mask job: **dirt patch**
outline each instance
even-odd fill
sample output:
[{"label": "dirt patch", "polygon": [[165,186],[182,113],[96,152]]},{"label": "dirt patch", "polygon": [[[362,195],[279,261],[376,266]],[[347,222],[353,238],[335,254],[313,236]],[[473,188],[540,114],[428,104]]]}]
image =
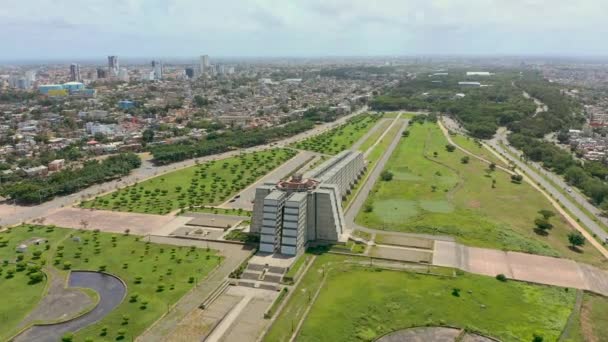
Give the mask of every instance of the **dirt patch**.
[{"label": "dirt patch", "polygon": [[593,331],[593,323],[591,319],[591,312],[592,308],[591,307],[592,303],[590,301],[584,300],[581,308],[580,319],[581,327],[581,331],[587,342],[599,342],[599,339],[595,335]]},{"label": "dirt patch", "polygon": [[89,230],[98,229],[105,232],[122,233],[128,228],[132,234],[141,235],[154,234],[170,222],[175,217],[156,215],[118,212],[112,211],[83,209],[77,208],[62,208],[46,216],[45,224],[52,224],[61,227],[77,229],[85,229]]},{"label": "dirt patch", "polygon": [[470,200],[468,206],[471,208],[480,208],[481,204],[478,200]]},{"label": "dirt patch", "polygon": [[466,333],[459,329],[443,327],[420,327],[418,328],[413,328],[396,331],[381,337],[375,342],[397,342],[410,341],[414,342],[433,341],[440,341],[444,342],[453,341],[482,342],[492,342],[496,340],[479,335]]}]

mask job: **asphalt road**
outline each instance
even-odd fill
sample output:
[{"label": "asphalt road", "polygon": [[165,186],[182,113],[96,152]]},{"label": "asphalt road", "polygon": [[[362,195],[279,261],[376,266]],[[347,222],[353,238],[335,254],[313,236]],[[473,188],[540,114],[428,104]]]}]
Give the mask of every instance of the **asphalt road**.
[{"label": "asphalt road", "polygon": [[370,230],[368,229],[357,225],[354,221],[356,216],[359,212],[372,189],[378,179],[388,160],[397,146],[401,138],[402,133],[408,125],[409,121],[407,120],[400,120],[395,124],[402,125],[389,146],[376,164],[373,170],[370,171],[370,175],[362,186],[345,214],[345,218],[347,226],[361,230]]},{"label": "asphalt road", "polygon": [[[507,130],[501,128],[492,140],[486,142],[497,151],[501,153],[519,168],[525,172],[531,179],[538,183],[543,187],[569,211],[584,225],[603,241],[608,241],[608,234],[595,220],[602,221],[608,223],[607,218],[600,216],[600,210],[588,202],[584,196],[574,190],[566,196],[539,174],[541,173],[563,189],[567,189],[571,187],[559,176],[542,168],[539,163],[531,162],[525,163],[509,154],[500,143],[502,141],[508,150],[516,155],[521,155],[521,152],[509,145],[506,139]],[[591,218],[575,205],[575,201],[595,215]]]},{"label": "asphalt road", "polygon": [[16,224],[36,218],[43,217],[48,213],[63,207],[70,206],[83,199],[92,197],[115,190],[146,179],[179,169],[195,165],[195,161],[203,162],[211,160],[221,159],[236,155],[243,152],[248,152],[259,151],[271,148],[284,147],[296,141],[304,139],[324,132],[344,123],[348,119],[369,110],[366,106],[356,111],[333,122],[320,125],[310,130],[274,143],[243,149],[228,152],[184,161],[164,166],[155,166],[149,161],[143,161],[141,167],[132,171],[130,175],[120,179],[89,187],[71,195],[56,198],[50,201],[37,205],[24,207],[4,204],[0,205],[0,225],[4,226]]},{"label": "asphalt road", "polygon": [[69,287],[84,288],[88,288],[97,292],[100,298],[98,303],[93,310],[75,319],[62,323],[46,325],[35,325],[27,329],[14,340],[16,341],[27,341],[54,342],[60,340],[62,335],[68,332],[73,332],[86,327],[102,319],[111,311],[122,302],[126,294],[126,287],[121,280],[113,276],[97,272],[81,271],[74,271],[70,273]]}]

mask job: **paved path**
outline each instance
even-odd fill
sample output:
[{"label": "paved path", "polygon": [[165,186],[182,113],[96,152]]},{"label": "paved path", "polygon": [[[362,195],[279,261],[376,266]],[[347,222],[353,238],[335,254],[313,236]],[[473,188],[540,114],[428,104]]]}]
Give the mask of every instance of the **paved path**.
[{"label": "paved path", "polygon": [[608,296],[608,272],[589,265],[566,259],[542,256],[516,252],[511,252],[484,248],[468,247],[454,242],[436,241],[433,256],[432,264],[437,266],[454,267],[471,273],[492,276],[503,274],[511,279],[535,283],[587,290]]},{"label": "paved path", "polygon": [[401,126],[390,145],[380,159],[375,165],[373,169],[368,171],[370,172],[369,176],[361,186],[355,199],[352,201],[345,214],[346,223],[348,227],[359,228],[354,222],[356,216],[362,207],[368,195],[369,194],[388,160],[397,146],[402,137],[402,133],[406,128],[409,122],[408,120],[394,121]]},{"label": "paved path", "polygon": [[[492,164],[492,162],[484,158],[473,153],[454,142],[447,129],[439,119],[438,124],[449,144],[453,145],[459,150],[466,154],[487,164]],[[497,168],[512,175],[516,173],[513,171],[500,165],[495,164]]]},{"label": "paved path", "polygon": [[245,152],[251,152],[264,150],[272,148],[285,147],[292,143],[324,132],[334,128],[344,123],[349,119],[368,110],[366,106],[350,114],[342,117],[333,122],[320,125],[310,130],[271,144],[262,145],[194,159],[184,161],[163,166],[156,166],[149,160],[143,160],[141,166],[131,172],[131,174],[120,179],[89,187],[71,195],[59,197],[39,205],[24,207],[5,204],[0,204],[0,225],[9,225],[18,224],[22,222],[47,215],[47,213],[63,207],[71,206],[75,203],[87,198],[110,192],[143,180],[180,169],[195,165],[196,161],[202,162],[227,158]]},{"label": "paved path", "polygon": [[228,275],[246,259],[250,255],[252,251],[245,246],[225,243],[200,241],[167,237],[150,236],[150,241],[155,243],[170,244],[184,246],[195,246],[203,248],[207,247],[219,251],[225,258],[218,268],[210,273],[205,279],[199,279],[199,284],[179,300],[170,311],[141,335],[136,340],[148,342],[155,341],[165,341],[169,335],[188,314],[194,310],[198,310],[198,306],[220,285],[224,282]]}]

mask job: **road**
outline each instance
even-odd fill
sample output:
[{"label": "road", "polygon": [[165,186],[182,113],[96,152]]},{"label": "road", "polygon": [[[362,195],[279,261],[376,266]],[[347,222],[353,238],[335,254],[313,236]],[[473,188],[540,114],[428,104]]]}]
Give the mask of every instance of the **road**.
[{"label": "road", "polygon": [[400,124],[401,126],[391,143],[373,169],[368,172],[370,172],[369,176],[361,186],[358,193],[345,213],[345,218],[347,226],[349,227],[367,231],[369,229],[358,225],[354,222],[357,215],[361,209],[364,203],[385,166],[388,160],[394,151],[402,137],[402,133],[406,128],[410,120],[395,120],[395,124]]},{"label": "road", "polygon": [[154,166],[151,161],[147,160],[142,161],[142,166],[132,171],[130,175],[120,179],[89,187],[71,195],[56,198],[50,201],[38,205],[25,207],[5,204],[0,204],[0,225],[4,226],[18,224],[25,221],[45,216],[47,213],[63,207],[70,206],[79,201],[112,191],[146,179],[183,168],[195,165],[196,161],[203,162],[207,161],[227,158],[245,152],[250,152],[259,151],[271,148],[285,147],[294,142],[322,133],[342,124],[352,117],[362,113],[368,110],[367,105],[358,110],[333,122],[320,125],[310,130],[274,143],[262,145],[245,149],[241,149],[219,154],[184,161],[164,166]]},{"label": "road", "polygon": [[[600,210],[588,202],[584,196],[575,191],[573,191],[566,196],[561,192],[551,183],[546,180],[539,172],[549,179],[555,184],[563,189],[567,189],[571,187],[560,177],[551,172],[545,170],[538,163],[532,162],[525,163],[510,154],[521,155],[521,152],[509,145],[506,136],[507,132],[505,128],[500,128],[495,136],[492,140],[487,141],[487,144],[503,155],[519,168],[525,172],[533,181],[540,185],[557,200],[569,211],[584,225],[603,241],[608,241],[608,233],[595,221],[598,220],[607,223],[606,218],[602,217]],[[590,212],[594,214],[594,217],[590,217],[577,206],[574,201],[578,202],[582,206]]]}]

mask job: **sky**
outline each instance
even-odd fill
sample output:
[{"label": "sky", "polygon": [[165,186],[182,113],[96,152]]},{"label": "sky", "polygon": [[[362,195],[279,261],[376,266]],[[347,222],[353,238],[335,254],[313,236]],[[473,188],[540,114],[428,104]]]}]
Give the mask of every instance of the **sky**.
[{"label": "sky", "polygon": [[223,0],[219,1],[201,0],[0,0],[0,60],[62,58],[104,58],[108,55],[139,57],[155,56],[166,57],[184,57],[202,55],[231,57],[304,56],[479,55],[521,55],[608,56],[608,0]]}]

